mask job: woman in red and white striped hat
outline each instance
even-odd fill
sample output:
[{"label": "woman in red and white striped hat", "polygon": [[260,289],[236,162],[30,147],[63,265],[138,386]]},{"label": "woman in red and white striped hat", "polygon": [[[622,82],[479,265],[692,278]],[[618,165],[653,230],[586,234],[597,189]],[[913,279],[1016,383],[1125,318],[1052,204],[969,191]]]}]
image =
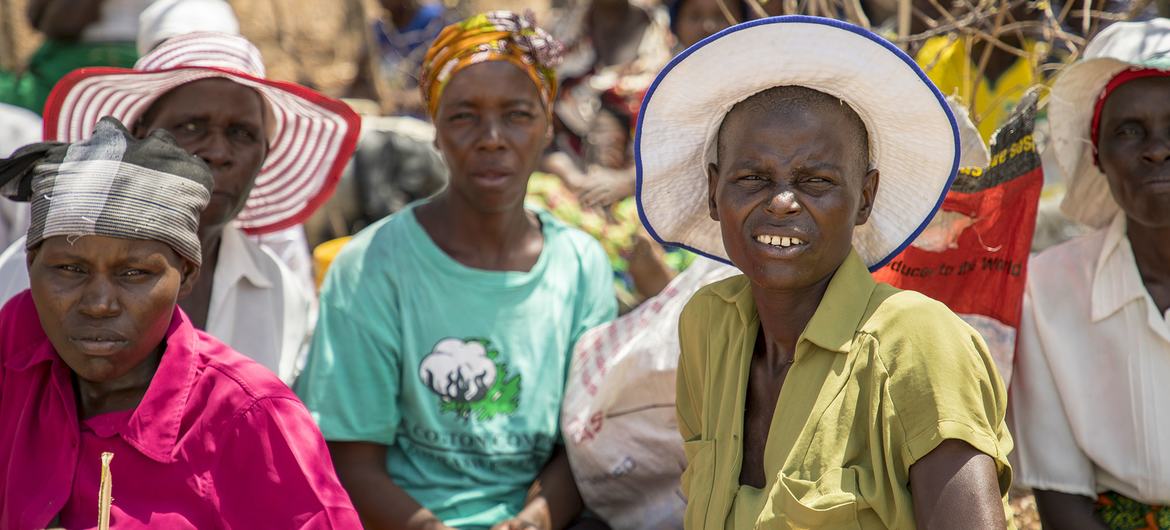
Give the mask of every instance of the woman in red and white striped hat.
[{"label": "woman in red and white striped hat", "polygon": [[[206,161],[213,170],[215,185],[211,201],[200,220],[199,235],[202,243],[204,270],[192,293],[179,303],[196,325],[273,370],[289,383],[295,376],[298,357],[311,333],[312,295],[274,254],[245,235],[265,234],[300,224],[330,196],[356,144],[360,123],[358,116],[343,103],[296,84],[266,79],[262,58],[254,45],[241,36],[212,32],[200,32],[172,37],[140,59],[133,69],[97,67],[76,70],[62,79],[51,93],[44,112],[45,139],[72,142],[89,136],[100,117],[111,116],[131,126],[139,138],[160,127],[172,133],[182,148]],[[0,256],[0,301],[28,287],[21,242],[17,242]]]}]

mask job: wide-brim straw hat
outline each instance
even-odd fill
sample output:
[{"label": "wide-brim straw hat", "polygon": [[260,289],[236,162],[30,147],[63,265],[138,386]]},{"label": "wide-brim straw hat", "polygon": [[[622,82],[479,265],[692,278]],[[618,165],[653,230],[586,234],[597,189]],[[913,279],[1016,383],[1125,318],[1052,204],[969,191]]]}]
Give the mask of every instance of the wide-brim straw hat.
[{"label": "wide-brim straw hat", "polygon": [[360,117],[345,104],[296,84],[265,79],[265,69],[259,52],[252,43],[241,36],[215,32],[196,32],[169,38],[138,61],[133,69],[102,67],[83,68],[69,73],[58,82],[48,98],[43,115],[45,139],[72,143],[89,137],[100,117],[112,116],[131,127],[157,98],[180,85],[207,78],[225,78],[256,90],[268,103],[274,123],[269,124],[269,151],[244,208],[236,219],[237,225],[249,234],[262,234],[300,224],[330,197],[355,147],[360,130]]},{"label": "wide-brim straw hat", "polygon": [[870,164],[881,172],[875,205],[867,223],[854,229],[853,246],[872,271],[886,263],[912,242],[939,208],[956,173],[959,160],[959,136],[954,117],[944,97],[911,58],[883,38],[855,25],[821,17],[786,16],[762,19],[733,26],[707,38],[681,53],[660,73],[645,97],[636,133],[637,197],[641,219],[654,239],[729,263],[718,223],[708,216],[706,165],[714,160],[716,134],[725,116],[737,102],[775,86],[798,85],[836,96],[852,107],[863,121],[869,134]]},{"label": "wide-brim straw hat", "polygon": [[1161,18],[1143,22],[1128,22],[1114,23],[1097,35],[1084,49],[1084,59],[1065,68],[1055,81],[1050,96],[1048,113],[1055,159],[1066,178],[1066,193],[1061,205],[1062,212],[1071,219],[1094,228],[1105,227],[1120,210],[1109,188],[1107,178],[1095,162],[1091,136],[1092,120],[1097,100],[1107,85],[1116,75],[1129,68],[1138,67],[1170,70],[1170,20]]}]

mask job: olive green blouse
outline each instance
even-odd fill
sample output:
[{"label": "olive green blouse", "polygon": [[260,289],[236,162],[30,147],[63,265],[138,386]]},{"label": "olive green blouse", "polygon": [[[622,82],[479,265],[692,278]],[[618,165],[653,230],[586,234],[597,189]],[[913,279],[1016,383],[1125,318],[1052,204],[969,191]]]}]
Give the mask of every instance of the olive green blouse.
[{"label": "olive green blouse", "polygon": [[739,485],[746,390],[750,364],[760,324],[748,278],[739,275],[702,288],[687,305],[680,318],[681,356],[678,371],[677,413],[688,462],[681,483],[688,502],[684,521],[688,530],[819,528],[824,529],[913,529],[915,522],[909,483],[909,467],[947,439],[961,440],[994,458],[1004,502],[1012,478],[1007,456],[1013,445],[1005,423],[1006,391],[981,336],[942,304],[920,294],[876,283],[854,251],[836,272],[818,308],[797,343],[795,358],[779,395],[765,450],[766,484],[762,491]]}]

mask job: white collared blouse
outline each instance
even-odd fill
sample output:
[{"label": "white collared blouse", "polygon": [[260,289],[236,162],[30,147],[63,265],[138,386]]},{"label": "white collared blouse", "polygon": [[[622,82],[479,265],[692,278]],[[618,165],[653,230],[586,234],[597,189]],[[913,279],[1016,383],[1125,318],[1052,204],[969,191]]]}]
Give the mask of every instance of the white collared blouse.
[{"label": "white collared blouse", "polygon": [[1142,282],[1126,232],[1125,215],[1119,214],[1108,227],[1048,249],[1031,260],[1015,369],[1009,393],[1009,420],[1017,445],[1011,456],[1018,486],[1096,497],[1099,492],[1112,491],[1145,503],[1170,505],[1170,311],[1160,312]]}]

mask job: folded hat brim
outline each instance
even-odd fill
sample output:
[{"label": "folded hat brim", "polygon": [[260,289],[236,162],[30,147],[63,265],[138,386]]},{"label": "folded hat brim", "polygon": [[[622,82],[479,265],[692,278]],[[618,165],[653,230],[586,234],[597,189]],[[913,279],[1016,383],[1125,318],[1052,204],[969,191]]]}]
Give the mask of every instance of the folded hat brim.
[{"label": "folded hat brim", "polygon": [[1120,208],[1112,196],[1107,179],[1094,160],[1091,136],[1091,123],[1097,100],[1105,87],[1114,76],[1134,65],[1114,58],[1095,58],[1081,61],[1065,68],[1054,82],[1049,99],[1049,122],[1052,133],[1051,147],[1054,151],[1056,163],[1065,177],[1066,191],[1061,203],[1061,211],[1072,220],[1093,228],[1100,228],[1109,224]]},{"label": "folded hat brim", "polygon": [[862,28],[831,19],[803,16],[788,16],[762,19],[734,26],[699,42],[673,59],[659,75],[645,96],[636,131],[635,148],[639,213],[650,234],[661,243],[681,247],[729,264],[718,223],[708,217],[706,165],[713,156],[715,137],[725,115],[737,103],[768,88],[789,85],[803,86],[838,97],[857,111],[869,133],[871,164],[881,172],[878,192],[869,222],[854,229],[854,247],[871,271],[882,266],[907,247],[924,228],[940,206],[957,171],[959,160],[959,137],[956,122],[943,96],[910,57],[887,41]]}]

